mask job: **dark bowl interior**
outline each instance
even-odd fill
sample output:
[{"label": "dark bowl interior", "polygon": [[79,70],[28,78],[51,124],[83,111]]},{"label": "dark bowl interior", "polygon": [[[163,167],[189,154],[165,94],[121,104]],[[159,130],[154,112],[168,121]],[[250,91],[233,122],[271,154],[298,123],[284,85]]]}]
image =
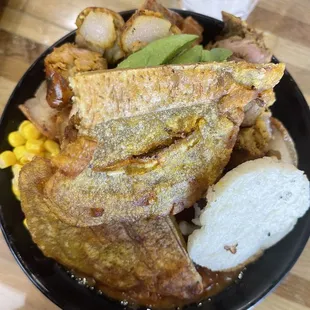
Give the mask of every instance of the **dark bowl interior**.
[{"label": "dark bowl interior", "polygon": [[[0,170],[0,214],[1,228],[9,247],[18,263],[37,288],[62,309],[108,309],[113,310],[125,308],[121,304],[86,288],[70,277],[64,268],[53,260],[45,257],[33,242],[28,232],[24,227],[22,223],[24,216],[19,203],[11,192],[11,169]],[[292,267],[301,253],[309,237],[310,231],[310,211],[304,217],[300,219],[292,232],[275,246],[270,249],[256,262],[248,266],[241,281],[233,285],[210,299],[203,302],[198,309],[215,309],[220,310],[246,309],[253,305],[273,289]],[[296,144],[299,157],[299,168],[305,171],[310,179],[310,125],[309,108],[298,87],[287,71],[276,89],[277,100],[272,109],[274,115],[282,121],[289,131]],[[67,42],[73,42],[75,34],[71,32],[43,53],[29,69],[17,85],[3,113],[0,126],[0,152],[10,148],[7,142],[8,133],[15,130],[24,118],[17,106],[32,97],[37,87],[44,78],[43,65],[44,58],[55,47]],[[223,27],[222,22],[196,13],[181,11],[177,11],[184,16],[191,15],[205,27],[204,44],[213,39]],[[123,17],[127,19],[134,11],[122,12]],[[196,309],[198,305],[194,304],[184,308],[188,309]]]}]

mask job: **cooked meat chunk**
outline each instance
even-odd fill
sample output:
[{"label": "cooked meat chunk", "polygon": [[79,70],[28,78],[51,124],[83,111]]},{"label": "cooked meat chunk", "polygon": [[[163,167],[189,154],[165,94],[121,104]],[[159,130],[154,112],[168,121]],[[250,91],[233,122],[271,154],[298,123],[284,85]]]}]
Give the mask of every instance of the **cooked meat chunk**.
[{"label": "cooked meat chunk", "polygon": [[147,10],[156,12],[160,13],[168,20],[173,24],[177,26],[177,27],[181,29],[184,21],[183,17],[179,14],[173,11],[166,8],[155,0],[146,0],[140,9],[143,10]]},{"label": "cooked meat chunk", "polygon": [[46,97],[46,92],[47,88],[45,80],[39,87],[35,94],[35,97],[29,99],[23,104],[19,106],[20,109],[23,113],[38,129],[45,136],[51,139],[57,139],[57,129],[56,122],[58,111],[50,107],[47,102]]},{"label": "cooked meat chunk", "polygon": [[77,27],[78,27],[76,35],[76,43],[81,47],[103,54],[107,59],[109,63],[113,63],[124,57],[124,53],[120,46],[120,38],[121,30],[124,24],[123,18],[117,13],[109,9],[96,7],[88,7],[81,12],[78,16],[76,22]]},{"label": "cooked meat chunk", "polygon": [[226,48],[232,51],[234,59],[242,59],[254,63],[267,63],[271,61],[271,57],[272,55],[269,49],[265,45],[263,39],[263,35],[255,30],[249,27],[246,22],[237,17],[226,12],[222,13],[224,23],[225,25],[222,34],[218,37],[216,41],[211,47],[217,47]]},{"label": "cooked meat chunk", "polygon": [[127,54],[132,53],[142,48],[152,41],[165,37],[169,36],[173,34],[181,33],[180,29],[173,24],[167,19],[165,19],[161,13],[145,10],[139,10],[134,14],[132,15],[130,19],[126,22],[121,35],[121,44],[122,48]]},{"label": "cooked meat chunk", "polygon": [[44,61],[47,83],[47,96],[46,98],[49,105],[53,108],[61,109],[69,104],[72,96],[72,92],[69,86],[68,78],[78,72],[93,71],[108,68],[105,60],[99,53],[80,48],[73,44],[67,43],[54,49],[53,52],[46,56]]},{"label": "cooked meat chunk", "polygon": [[194,34],[199,36],[199,39],[197,39],[196,44],[197,44],[201,43],[203,38],[202,34],[204,30],[204,29],[193,17],[189,16],[190,17],[185,18],[182,24],[181,29],[182,33],[189,34]]}]

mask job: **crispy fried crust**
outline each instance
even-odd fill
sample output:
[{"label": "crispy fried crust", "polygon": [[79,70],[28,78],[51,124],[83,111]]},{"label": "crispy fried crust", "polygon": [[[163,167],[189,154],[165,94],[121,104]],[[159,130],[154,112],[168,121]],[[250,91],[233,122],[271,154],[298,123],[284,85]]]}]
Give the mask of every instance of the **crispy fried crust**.
[{"label": "crispy fried crust", "polygon": [[251,92],[254,97],[266,90],[272,89],[278,82],[284,73],[284,64],[256,64],[229,62],[221,63],[207,63],[191,65],[170,65],[157,67],[122,70],[118,69],[93,73],[78,74],[69,80],[75,94],[75,102],[71,115],[77,115],[81,120],[80,127],[85,130],[93,128],[99,123],[112,119],[140,115],[152,112],[214,101],[218,101],[223,98],[221,109],[224,113],[239,105],[238,101],[229,101],[229,105],[225,105],[225,96],[229,93],[240,99],[244,93]]},{"label": "crispy fried crust", "polygon": [[183,18],[180,14],[177,13],[166,8],[155,0],[146,0],[140,9],[148,10],[161,13],[161,14],[173,24],[180,28],[182,27],[184,19]]},{"label": "crispy fried crust", "polygon": [[179,235],[173,223],[169,217],[138,221],[134,225],[117,223],[89,228],[80,228],[69,226],[58,219],[52,212],[48,201],[42,191],[42,185],[50,178],[54,171],[49,161],[41,158],[37,158],[22,168],[20,175],[20,183],[22,207],[27,219],[28,227],[34,241],[46,256],[53,258],[62,264],[91,276],[108,288],[123,292],[134,298],[135,303],[143,303],[143,298],[156,303],[161,297],[172,296],[182,299],[193,298],[202,291],[202,284],[200,276],[191,262],[183,246],[183,241]]},{"label": "crispy fried crust", "polygon": [[104,58],[98,53],[76,47],[74,44],[67,43],[54,49],[53,52],[46,56],[44,61],[47,83],[47,94],[46,98],[49,105],[53,108],[61,109],[69,104],[73,94],[69,86],[68,78],[78,72],[93,71],[107,68],[107,64]]},{"label": "crispy fried crust", "polygon": [[[147,10],[139,10],[134,14],[133,14],[123,27],[121,33],[121,47],[127,54],[132,53],[142,48],[154,40],[174,34],[181,33],[181,30],[170,22],[169,20],[165,19],[161,13]],[[146,33],[145,29],[149,29]]]},{"label": "crispy fried crust", "polygon": [[[121,45],[120,40],[121,30],[124,24],[124,21],[121,15],[111,10],[105,8],[97,7],[88,7],[83,10],[78,16],[76,20],[76,24],[78,28],[76,34],[76,42],[78,46],[103,54],[110,63],[114,63],[120,59],[124,57],[124,53],[120,45]],[[83,24],[85,20],[90,13],[93,19],[96,16],[97,19],[95,24],[89,25],[90,28],[95,27],[99,23],[105,22],[105,29],[100,29],[106,33],[101,35],[94,39],[90,37],[92,33],[96,33],[97,29],[83,29]]]}]

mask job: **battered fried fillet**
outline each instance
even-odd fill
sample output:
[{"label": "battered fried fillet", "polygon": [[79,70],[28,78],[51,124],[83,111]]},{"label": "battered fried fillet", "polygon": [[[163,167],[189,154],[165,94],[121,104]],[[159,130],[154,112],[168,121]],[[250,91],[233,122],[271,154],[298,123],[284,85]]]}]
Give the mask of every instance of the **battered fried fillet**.
[{"label": "battered fried fillet", "polygon": [[47,83],[47,93],[46,98],[49,105],[53,108],[61,109],[69,104],[72,96],[72,92],[69,86],[68,78],[78,72],[93,71],[107,68],[107,64],[105,59],[99,53],[80,48],[75,45],[67,42],[66,44],[54,49],[53,52],[46,56],[44,61]]},{"label": "battered fried fillet", "polygon": [[[195,105],[202,103],[207,104],[213,102],[224,101],[220,108],[223,113],[230,111],[236,113],[240,107],[243,111],[244,106],[238,102],[237,98],[248,97],[258,98],[265,90],[271,90],[278,82],[284,73],[284,64],[257,64],[229,62],[207,63],[188,65],[169,65],[149,68],[127,69],[119,69],[78,74],[69,80],[75,94],[73,109],[71,114],[77,116],[80,120],[80,129],[85,132],[102,122],[114,119],[145,114],[158,111]],[[239,117],[243,118],[243,114],[239,112]],[[237,100],[228,100],[234,97]]]},{"label": "battered fried fillet", "polygon": [[229,159],[244,114],[242,109],[261,92],[275,85],[283,73],[283,65],[250,65],[230,63],[224,64],[214,64],[190,66],[170,66],[141,69],[104,71],[93,74],[77,75],[71,80],[75,94],[75,116],[79,121],[79,139],[71,145],[75,154],[83,153],[83,145],[75,146],[84,134],[94,145],[92,158],[83,170],[78,169],[81,165],[74,155],[71,159],[69,151],[66,159],[61,161],[52,177],[44,185],[45,194],[51,202],[51,209],[61,220],[70,225],[81,226],[92,226],[113,221],[136,221],[136,219],[175,214],[192,205],[221,174]]},{"label": "battered fried fillet", "polygon": [[124,292],[124,299],[130,296],[136,303],[146,304],[146,300],[156,304],[164,297],[172,296],[182,300],[193,298],[202,292],[202,284],[200,276],[191,262],[183,246],[183,242],[171,219],[167,217],[137,221],[134,225],[126,223],[116,223],[88,228],[80,228],[69,226],[58,219],[51,210],[50,203],[46,198],[42,190],[42,185],[55,173],[48,159],[37,158],[22,168],[19,179],[22,207],[27,219],[28,227],[34,241],[46,256],[53,258],[68,268],[72,268],[92,277],[101,283],[108,289],[113,291]]}]

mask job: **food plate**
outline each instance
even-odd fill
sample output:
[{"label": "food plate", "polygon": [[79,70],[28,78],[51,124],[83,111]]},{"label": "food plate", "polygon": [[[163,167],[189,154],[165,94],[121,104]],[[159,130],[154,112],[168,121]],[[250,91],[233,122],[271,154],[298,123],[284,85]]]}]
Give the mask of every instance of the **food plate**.
[{"label": "food plate", "polygon": [[[19,203],[11,191],[11,170],[0,170],[0,216],[1,228],[9,247],[18,263],[37,288],[56,304],[63,309],[124,309],[124,305],[99,294],[94,290],[89,289],[75,281],[65,269],[53,260],[46,258],[32,241],[30,235],[22,223],[24,216]],[[301,253],[309,237],[310,231],[310,211],[300,219],[292,232],[275,246],[270,249],[258,260],[254,264],[250,264],[239,281],[215,296],[199,304],[199,309],[247,309],[256,303],[274,288],[292,267]],[[281,120],[288,130],[295,142],[299,158],[299,167],[310,179],[310,115],[308,106],[298,87],[288,72],[286,72],[280,83],[275,87],[277,101],[272,107],[273,115]],[[45,57],[55,46],[59,46],[66,42],[74,42],[75,32],[71,32],[52,46],[44,53],[38,59],[28,70],[19,82],[10,98],[2,116],[0,126],[0,152],[8,148],[7,135],[16,128],[24,118],[18,107],[34,94],[36,89],[44,79],[44,70],[43,61]],[[204,45],[218,34],[223,26],[222,22],[199,14],[185,11],[176,11],[185,17],[191,15],[205,28]],[[121,12],[125,21],[134,11]],[[186,309],[198,309],[198,304],[193,304],[186,307]],[[273,61],[278,62],[274,57]]]}]

